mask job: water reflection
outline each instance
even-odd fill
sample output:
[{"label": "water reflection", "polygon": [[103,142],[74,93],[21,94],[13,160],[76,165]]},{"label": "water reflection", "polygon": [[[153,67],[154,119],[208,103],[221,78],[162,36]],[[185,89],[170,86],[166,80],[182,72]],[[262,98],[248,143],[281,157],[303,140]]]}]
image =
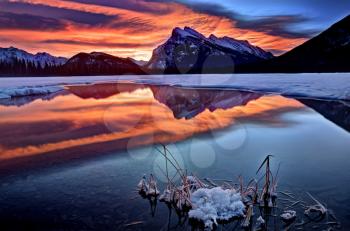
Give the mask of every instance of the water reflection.
[{"label": "water reflection", "polygon": [[263,95],[258,93],[237,91],[217,90],[193,89],[189,89],[177,88],[166,86],[163,87],[149,86],[152,91],[155,99],[164,104],[173,111],[174,117],[178,119],[184,118],[189,119],[193,118],[204,111],[208,109],[211,113],[219,109],[228,109],[233,108],[239,106],[243,106],[247,105],[250,101],[259,99]]},{"label": "water reflection", "polygon": [[[182,167],[202,177],[237,180],[236,176],[241,175],[246,179],[253,177],[256,169],[269,152],[274,154],[276,162],[282,162],[278,189],[291,191],[299,195],[309,192],[335,212],[345,229],[349,226],[349,189],[350,177],[348,169],[350,162],[348,155],[349,133],[328,122],[323,117],[303,105],[307,105],[325,115],[328,109],[328,119],[348,121],[348,107],[334,102],[325,105],[323,101],[297,100],[271,95],[261,95],[236,91],[223,91],[200,89],[182,89],[174,87],[134,85],[122,84],[72,87],[51,97],[32,97],[3,101],[0,107],[0,173],[4,175],[13,172],[20,173],[24,167],[50,166],[46,169],[1,178],[0,193],[0,223],[10,230],[167,230],[190,230],[191,226],[185,220],[181,220],[162,203],[149,207],[149,202],[134,198],[133,190],[143,173],[154,173],[161,186],[160,167],[164,169],[164,160],[150,144],[160,142],[167,143],[182,141],[168,146]],[[222,226],[218,229],[234,230],[239,222]],[[298,209],[297,214],[302,215],[304,211]],[[109,152],[113,154],[96,157]],[[304,202],[311,199],[301,197]],[[133,147],[144,146],[140,150]],[[83,161],[70,161],[84,158]],[[84,160],[93,156],[89,162]],[[114,152],[119,149],[127,150]],[[62,162],[66,164],[55,165]]]},{"label": "water reflection", "polygon": [[299,99],[300,102],[315,110],[329,120],[333,122],[339,126],[350,132],[350,102],[342,101],[327,101],[323,100],[305,99]]},{"label": "water reflection", "polygon": [[283,113],[304,109],[303,105],[297,101],[279,96],[265,96],[255,93],[236,91],[226,91],[202,89],[185,89],[163,86],[148,86],[125,83],[123,84],[102,84],[83,86],[69,86],[67,90],[49,97],[21,99],[6,102],[6,106],[0,106],[0,152],[0,170],[13,169],[19,166],[46,165],[50,163],[62,162],[73,159],[98,155],[119,149],[131,149],[135,147],[158,143],[170,143],[186,139],[197,134],[223,129],[242,121],[275,127],[290,126],[293,122],[285,120],[280,117]]},{"label": "water reflection", "polygon": [[143,89],[146,87],[145,86],[141,84],[127,83],[121,83],[123,82],[116,84],[104,83],[88,85],[83,85],[81,86],[77,85],[67,86],[66,88],[72,93],[77,96],[78,96],[83,99],[87,99],[91,98],[98,99],[104,99],[121,93],[128,92],[130,93],[135,91],[139,89]]}]

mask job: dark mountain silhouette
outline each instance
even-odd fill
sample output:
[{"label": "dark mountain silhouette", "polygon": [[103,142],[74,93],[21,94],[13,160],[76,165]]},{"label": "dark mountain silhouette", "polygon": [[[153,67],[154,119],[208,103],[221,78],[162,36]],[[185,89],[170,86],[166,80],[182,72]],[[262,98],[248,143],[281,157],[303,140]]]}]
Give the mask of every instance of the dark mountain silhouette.
[{"label": "dark mountain silhouette", "polygon": [[244,72],[284,72],[289,73],[312,72],[350,72],[350,15],[336,23],[324,32],[313,38],[303,44],[280,56],[268,61],[255,65],[248,66],[248,65],[242,67],[237,71]]},{"label": "dark mountain silhouette", "polygon": [[330,101],[314,99],[298,99],[300,102],[309,107],[313,109],[322,115],[327,119],[331,121],[346,130],[350,132],[350,103],[345,101]]},{"label": "dark mountain silhouette", "polygon": [[142,74],[144,73],[136,63],[127,58],[121,58],[107,54],[99,52],[94,52],[90,53],[80,53],[74,56],[67,61],[63,66],[63,72],[67,75],[111,75],[134,74]]}]

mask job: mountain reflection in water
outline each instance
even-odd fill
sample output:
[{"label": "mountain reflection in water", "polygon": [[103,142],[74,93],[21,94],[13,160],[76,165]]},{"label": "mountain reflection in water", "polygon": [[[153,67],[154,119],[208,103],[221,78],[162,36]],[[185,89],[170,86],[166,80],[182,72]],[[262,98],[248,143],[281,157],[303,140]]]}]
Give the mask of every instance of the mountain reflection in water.
[{"label": "mountain reflection in water", "polygon": [[258,93],[237,91],[198,89],[186,89],[164,86],[149,86],[126,83],[120,84],[100,84],[84,86],[68,86],[67,90],[50,96],[44,96],[42,100],[28,96],[27,104],[24,98],[0,102],[4,106],[0,106],[0,131],[0,171],[11,168],[15,169],[18,165],[25,166],[47,165],[51,163],[61,162],[73,159],[99,155],[113,151],[157,143],[170,143],[186,139],[194,135],[228,127],[242,121],[260,124],[264,126],[289,126],[292,122],[283,120],[280,116],[284,113],[304,109],[303,105],[297,101],[279,96],[264,96]]},{"label": "mountain reflection in water", "polygon": [[[243,106],[253,100],[260,98],[263,95],[259,93],[239,91],[216,90],[185,88],[181,88],[166,86],[147,86],[152,92],[155,99],[159,102],[167,106],[173,113],[175,118],[178,119],[184,118],[189,119],[193,118],[207,109],[212,112],[218,109],[229,109],[238,106]],[[126,84],[119,84],[115,85],[111,84],[99,84],[87,86],[71,86],[67,88],[74,94],[84,99],[91,98],[98,99],[105,98],[125,92],[132,92],[138,89],[143,89],[147,87],[143,85],[124,83]]]},{"label": "mountain reflection in water", "polygon": [[324,116],[324,117],[333,122],[339,126],[350,132],[350,102],[340,101],[327,101],[323,100],[307,99],[299,99],[299,101],[305,105],[313,109]]}]

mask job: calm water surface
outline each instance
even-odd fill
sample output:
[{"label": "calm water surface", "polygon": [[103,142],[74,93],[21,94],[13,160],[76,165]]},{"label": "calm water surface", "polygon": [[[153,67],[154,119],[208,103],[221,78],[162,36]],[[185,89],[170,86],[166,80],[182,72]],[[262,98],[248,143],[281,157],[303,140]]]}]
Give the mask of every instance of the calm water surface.
[{"label": "calm water surface", "polygon": [[[265,95],[249,92],[196,89],[185,89],[162,86],[148,86],[123,83],[117,84],[101,84],[93,86],[68,86],[66,90],[55,94],[41,97],[26,97],[0,101],[0,225],[2,230],[182,230],[191,228],[187,222],[180,223],[174,211],[170,212],[164,204],[160,203],[152,211],[148,201],[139,197],[135,190],[137,183],[144,173],[154,173],[162,186],[164,161],[156,150],[157,144],[166,143],[181,165],[198,176],[237,181],[237,176],[241,174],[247,180],[256,176],[255,172],[267,154],[273,154],[273,170],[280,164],[279,190],[289,190],[304,200],[311,202],[304,192],[309,192],[334,211],[344,230],[350,229],[350,160],[349,103],[303,99],[292,99],[274,95]],[[220,226],[219,230],[232,230],[234,226]],[[304,228],[314,230],[310,225]]]}]

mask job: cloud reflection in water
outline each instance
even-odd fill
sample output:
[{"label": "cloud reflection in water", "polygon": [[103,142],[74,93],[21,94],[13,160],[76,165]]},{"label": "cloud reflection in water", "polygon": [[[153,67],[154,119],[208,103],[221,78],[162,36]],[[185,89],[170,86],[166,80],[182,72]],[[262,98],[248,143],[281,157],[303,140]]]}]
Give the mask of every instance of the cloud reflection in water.
[{"label": "cloud reflection in water", "polygon": [[68,91],[51,98],[47,101],[30,98],[27,105],[23,100],[19,101],[22,106],[0,106],[0,128],[2,132],[0,136],[0,142],[1,160],[0,169],[16,164],[24,164],[62,161],[96,155],[112,151],[158,143],[171,143],[189,138],[194,135],[226,128],[240,121],[256,123],[261,123],[267,126],[286,126],[286,122],[279,118],[281,113],[305,108],[302,104],[294,100],[278,96],[265,96],[256,93],[236,91],[199,89],[186,89],[163,86],[148,86],[125,83],[126,84],[104,84],[68,87]]}]

